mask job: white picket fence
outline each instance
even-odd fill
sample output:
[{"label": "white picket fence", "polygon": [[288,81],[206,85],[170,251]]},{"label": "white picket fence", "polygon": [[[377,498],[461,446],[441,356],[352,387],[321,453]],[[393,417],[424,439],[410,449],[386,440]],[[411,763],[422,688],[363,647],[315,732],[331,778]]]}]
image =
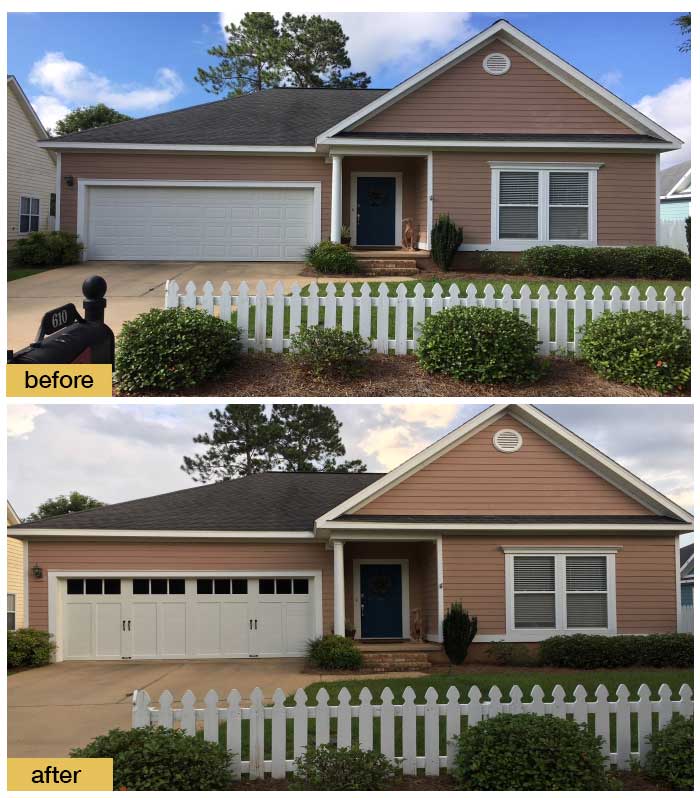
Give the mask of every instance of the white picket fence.
[{"label": "white picket fence", "polygon": [[661,220],[659,230],[659,245],[669,246],[687,253],[688,250],[687,245],[686,228],[684,219],[679,220],[675,219],[673,220]]},{"label": "white picket fence", "polygon": [[636,286],[631,286],[625,299],[619,287],[613,286],[607,299],[601,286],[593,287],[591,299],[586,298],[586,289],[579,284],[571,298],[565,286],[559,285],[552,296],[547,285],[541,285],[534,297],[529,285],[523,285],[517,297],[510,285],[504,284],[499,297],[491,284],[486,285],[482,296],[478,295],[476,286],[470,283],[463,294],[455,283],[446,292],[436,283],[428,296],[422,283],[417,283],[411,297],[405,284],[398,284],[395,296],[390,297],[386,283],[379,284],[378,296],[371,296],[370,286],[365,282],[357,295],[348,281],[339,292],[334,283],[327,283],[325,295],[320,297],[318,283],[309,284],[307,296],[302,296],[302,289],[295,284],[288,295],[279,281],[270,295],[265,282],[259,281],[253,294],[243,281],[235,293],[227,281],[215,296],[212,282],[205,282],[201,296],[191,280],[182,294],[177,282],[169,280],[165,289],[165,308],[199,307],[228,321],[234,311],[244,350],[282,352],[289,348],[291,336],[303,326],[341,327],[345,331],[358,331],[378,353],[406,354],[415,349],[426,314],[435,314],[446,308],[480,306],[515,311],[537,327],[541,355],[557,352],[577,353],[583,324],[607,311],[616,312],[661,311],[667,314],[681,313],[690,329],[691,287],[684,287],[679,300],[672,286],[667,286],[661,299],[653,287],[648,287],[644,297]]},{"label": "white picket fence", "polygon": [[[446,691],[447,703],[438,703],[438,693],[432,686],[426,690],[424,703],[416,703],[416,692],[409,686],[403,691],[401,703],[395,703],[392,691],[387,687],[381,692],[381,703],[373,705],[371,692],[365,685],[359,693],[360,704],[350,704],[351,694],[345,687],[338,694],[338,704],[330,704],[327,689],[320,689],[312,706],[303,688],[296,691],[293,706],[285,706],[286,693],[279,687],[274,693],[271,705],[265,705],[262,689],[255,687],[246,703],[234,688],[223,701],[213,689],[206,694],[202,707],[189,689],[176,706],[174,696],[167,690],[161,694],[158,705],[153,705],[146,690],[136,690],[133,696],[132,727],[154,725],[183,729],[191,736],[201,730],[206,741],[219,742],[221,726],[225,726],[226,747],[233,755],[233,776],[239,780],[244,773],[252,780],[268,775],[279,779],[294,770],[294,760],[303,754],[308,745],[333,744],[340,748],[356,745],[365,750],[375,749],[402,766],[405,775],[414,775],[422,769],[426,776],[438,776],[442,768],[452,768],[456,751],[456,736],[467,727],[500,713],[566,716],[581,724],[592,723],[592,727],[603,740],[603,750],[609,764],[628,770],[632,761],[643,762],[649,747],[648,736],[654,728],[664,728],[675,712],[687,717],[693,715],[693,692],[685,683],[674,700],[670,686],[662,684],[655,699],[647,685],[639,686],[637,700],[631,700],[629,687],[620,684],[613,699],[605,686],[599,685],[591,699],[581,684],[573,690],[574,701],[568,701],[563,686],[553,687],[551,702],[544,701],[545,693],[539,685],[532,688],[529,702],[523,702],[523,691],[517,686],[512,687],[506,702],[499,687],[491,687],[485,699],[475,685],[468,690],[468,703],[460,703],[460,692],[454,685]],[[243,740],[248,738],[248,759],[243,759]],[[396,740],[397,724],[401,733],[400,752]]]}]

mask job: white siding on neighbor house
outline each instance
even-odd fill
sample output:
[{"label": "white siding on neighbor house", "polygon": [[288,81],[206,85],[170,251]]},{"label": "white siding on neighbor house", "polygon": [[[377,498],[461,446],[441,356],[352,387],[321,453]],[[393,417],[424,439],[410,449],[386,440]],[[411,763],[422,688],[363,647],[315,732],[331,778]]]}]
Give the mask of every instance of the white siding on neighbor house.
[{"label": "white siding on neighbor house", "polygon": [[8,152],[7,204],[8,216],[8,242],[12,242],[25,235],[19,233],[19,209],[21,196],[30,196],[40,199],[39,220],[39,231],[49,230],[49,216],[50,196],[55,190],[56,165],[51,155],[37,145],[38,134],[17,97],[13,88],[8,84],[8,132],[7,136]]},{"label": "white siding on neighbor house", "polygon": [[674,200],[661,200],[660,206],[661,220],[684,220],[691,215],[690,204],[690,199],[678,199]]}]

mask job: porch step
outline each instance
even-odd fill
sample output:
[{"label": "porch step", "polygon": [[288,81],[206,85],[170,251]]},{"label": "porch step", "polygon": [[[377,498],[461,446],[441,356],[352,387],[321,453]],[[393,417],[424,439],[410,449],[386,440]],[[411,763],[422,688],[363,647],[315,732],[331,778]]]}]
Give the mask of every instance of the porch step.
[{"label": "porch step", "polygon": [[405,258],[401,259],[375,258],[371,259],[367,258],[358,258],[359,268],[359,273],[368,276],[385,276],[412,277],[418,275],[418,269],[415,259],[409,259]]},{"label": "porch step", "polygon": [[398,651],[394,652],[384,651],[368,652],[365,648],[362,652],[364,661],[363,669],[370,672],[379,673],[402,671],[415,671],[426,672],[430,670],[432,666],[427,652],[413,651]]}]

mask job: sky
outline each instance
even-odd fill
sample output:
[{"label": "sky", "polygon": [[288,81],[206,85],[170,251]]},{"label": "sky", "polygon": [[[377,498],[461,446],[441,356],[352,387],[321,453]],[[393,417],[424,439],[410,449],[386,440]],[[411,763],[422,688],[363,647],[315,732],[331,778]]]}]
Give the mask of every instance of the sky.
[{"label": "sky", "polygon": [[[498,19],[503,17],[687,142],[685,149],[662,156],[664,166],[690,157],[690,55],[677,52],[681,38],[673,22],[678,13],[562,13],[388,13],[344,12],[323,15],[339,19],[350,38],[348,46],[353,70],[369,72],[374,88],[393,86]],[[197,69],[214,63],[207,48],[225,42],[223,27],[228,21],[238,21],[241,13],[54,13],[8,14],[8,72],[16,76],[45,124],[50,127],[74,107],[102,102],[136,118],[216,99],[192,79]],[[269,7],[277,17],[292,6]]]},{"label": "sky", "polygon": [[[8,498],[21,518],[30,514],[42,500],[76,490],[103,501],[113,503],[195,486],[191,478],[179,469],[183,458],[204,449],[191,441],[196,434],[212,431],[208,412],[221,404],[154,404],[8,405]],[[676,404],[546,404],[539,408],[687,509],[693,511],[693,427],[692,406]],[[486,408],[485,404],[391,402],[380,404],[331,404],[341,424],[347,458],[361,458],[370,471],[388,471]]]}]

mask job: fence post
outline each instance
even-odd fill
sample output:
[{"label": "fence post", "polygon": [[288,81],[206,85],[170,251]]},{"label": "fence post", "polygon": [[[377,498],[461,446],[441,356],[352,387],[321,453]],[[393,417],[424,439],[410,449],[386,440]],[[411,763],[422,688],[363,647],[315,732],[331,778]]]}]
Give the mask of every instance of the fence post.
[{"label": "fence post", "polygon": [[333,282],[329,282],[326,286],[326,292],[323,303],[324,307],[324,328],[329,329],[336,327],[336,312],[337,308],[336,301],[336,287]]},{"label": "fence post", "polygon": [[299,688],[295,693],[295,705],[293,709],[294,720],[293,725],[294,736],[293,751],[295,759],[305,754],[308,744],[308,718],[307,695],[303,689]]},{"label": "fence post", "polygon": [[531,288],[526,284],[522,284],[520,291],[520,296],[519,315],[524,318],[528,323],[532,323],[532,311]]},{"label": "fence post", "polygon": [[264,727],[265,721],[264,716],[263,691],[257,686],[250,695],[249,724],[249,754],[250,760],[249,779],[254,780],[264,777]]},{"label": "fence post", "polygon": [[594,715],[594,728],[596,736],[600,736],[603,740],[602,751],[605,757],[608,757],[610,753],[610,709],[608,699],[609,694],[607,688],[601,684],[596,689],[595,694],[596,700],[593,707]]},{"label": "fence post", "polygon": [[351,719],[350,694],[347,688],[342,688],[338,694],[337,725],[337,748],[349,748],[351,745]]},{"label": "fence post", "polygon": [[691,291],[690,286],[685,286],[682,291],[682,304],[681,308],[685,327],[690,330],[691,326]]},{"label": "fence post", "polygon": [[179,305],[179,287],[177,282],[173,280],[169,280],[166,282],[165,295],[165,308],[177,308]]},{"label": "fence post", "polygon": [[425,318],[426,303],[425,296],[425,290],[422,283],[417,283],[414,288],[413,297],[414,297],[413,306],[412,329],[412,336],[414,343],[414,349],[417,345],[421,330],[421,326],[424,322]]},{"label": "fence post", "polygon": [[359,319],[359,334],[367,341],[371,341],[371,327],[372,307],[371,288],[366,282],[361,285],[360,292]]},{"label": "fence post", "polygon": [[242,351],[247,352],[249,345],[249,319],[250,309],[249,290],[246,282],[241,282],[238,289],[237,306],[237,324],[239,331]]},{"label": "fence post", "polygon": [[381,354],[388,354],[389,350],[388,344],[389,338],[389,291],[388,287],[385,283],[381,283],[378,290],[377,312],[376,317],[377,339],[377,352]]},{"label": "fence post", "polygon": [[513,292],[512,288],[509,284],[505,284],[502,288],[501,294],[500,307],[505,311],[513,312]]},{"label": "fence post", "polygon": [[394,335],[395,343],[395,352],[398,356],[407,354],[407,323],[408,311],[407,290],[405,284],[402,283],[397,286],[396,294],[397,296],[395,312],[395,331]]},{"label": "fence post", "polygon": [[283,339],[284,325],[285,305],[284,288],[282,282],[278,281],[275,286],[273,294],[272,313],[272,325],[271,348],[273,353],[281,353],[284,349],[284,343]]},{"label": "fence post", "polygon": [[552,705],[552,715],[559,718],[566,718],[566,713],[565,700],[566,694],[564,688],[560,685],[556,684],[552,691],[553,702]]},{"label": "fence post", "polygon": [[579,348],[579,343],[582,336],[581,328],[586,324],[586,293],[585,288],[581,285],[577,285],[574,291],[574,352],[577,352]]},{"label": "fence post", "polygon": [[556,290],[555,309],[555,349],[558,351],[567,350],[568,334],[568,304],[567,291],[564,285],[559,285]]},{"label": "fence post", "polygon": [[145,727],[150,725],[150,712],[149,708],[150,702],[150,697],[147,691],[143,690],[136,690],[133,698],[132,715],[132,727],[135,728]]},{"label": "fence post", "polygon": [[604,312],[604,293],[602,287],[598,285],[595,285],[592,291],[592,311],[591,316],[593,320],[597,319]]},{"label": "fence post", "polygon": [[456,686],[452,685],[447,692],[446,725],[446,737],[447,765],[448,769],[452,768],[454,763],[457,746],[457,739],[461,730],[461,712],[459,704],[460,695],[459,690]]},{"label": "fence post", "polygon": [[316,708],[316,719],[315,723],[316,737],[316,746],[325,745],[329,743],[330,739],[330,710],[328,705],[329,697],[328,691],[322,687],[318,692],[316,698],[317,705]]},{"label": "fence post", "polygon": [[393,693],[389,687],[385,687],[381,693],[381,698],[382,702],[380,710],[380,751],[384,756],[393,761],[395,757],[395,739],[394,708],[393,701],[394,697]]},{"label": "fence post", "polygon": [[281,688],[277,688],[273,695],[273,703],[271,723],[271,777],[274,779],[281,779],[285,777],[286,773],[286,708],[284,704],[285,698],[285,693]]},{"label": "fence post", "polygon": [[360,700],[359,715],[359,746],[361,750],[370,751],[373,747],[373,717],[372,694],[368,687],[363,687],[359,695]]},{"label": "fence post", "polygon": [[294,283],[291,290],[292,291],[290,301],[290,318],[289,333],[291,337],[299,332],[301,327],[302,307],[301,291],[300,286],[296,283]]},{"label": "fence post", "polygon": [[309,285],[307,311],[307,327],[314,327],[318,325],[319,315],[319,291],[317,283],[312,283]]},{"label": "fence post", "polygon": [[545,715],[544,696],[544,691],[539,685],[535,685],[531,690],[531,700],[527,706],[528,712],[539,715]]},{"label": "fence post", "polygon": [[214,315],[214,298],[213,294],[214,288],[211,281],[207,281],[204,285],[203,289],[202,306],[205,312],[210,315]]},{"label": "fence post", "polygon": [[587,690],[580,684],[575,687],[573,693],[574,697],[573,720],[577,723],[586,726],[588,718],[587,695]]},{"label": "fence post", "polygon": [[353,286],[351,282],[346,282],[343,291],[343,295],[341,300],[342,312],[342,330],[346,332],[354,332],[354,301]]},{"label": "fence post", "polygon": [[663,310],[666,315],[675,315],[676,309],[675,290],[670,286],[666,286],[664,291]]},{"label": "fence post", "polygon": [[196,308],[196,287],[193,281],[189,281],[186,286],[184,298],[183,296],[182,301],[182,305],[187,308]]},{"label": "fence post", "polygon": [[638,690],[638,705],[637,709],[638,721],[638,740],[639,762],[643,765],[650,747],[648,737],[652,730],[651,689],[645,684],[641,684]]},{"label": "fence post", "polygon": [[204,718],[204,726],[203,731],[205,740],[211,742],[218,742],[218,705],[219,697],[216,691],[212,689],[207,692],[204,701],[205,705]]},{"label": "fence post", "polygon": [[693,690],[688,684],[684,683],[679,689],[680,699],[680,703],[679,712],[682,717],[691,717],[693,714],[692,700],[693,694]]},{"label": "fence post", "polygon": [[536,300],[538,321],[538,338],[540,342],[539,349],[541,355],[548,355],[550,352],[550,314],[549,291],[547,285],[541,285],[538,291],[538,299]]},{"label": "fence post", "polygon": [[470,727],[475,725],[482,720],[482,714],[483,708],[481,702],[481,692],[477,686],[473,685],[469,688],[468,695],[469,701],[467,705],[467,710],[468,724]]},{"label": "fence post", "polygon": [[670,721],[672,717],[672,701],[671,703],[672,692],[670,686],[664,683],[659,688],[658,715],[659,729],[664,728]]},{"label": "fence post", "polygon": [[187,690],[181,700],[182,705],[181,724],[181,728],[190,736],[194,736],[196,731],[196,721],[195,706],[196,698],[191,690]]},{"label": "fence post", "polygon": [[242,738],[241,719],[240,694],[238,690],[232,689],[228,696],[228,706],[226,714],[227,732],[227,750],[233,755],[232,762],[232,773],[234,780],[240,780],[242,771]]},{"label": "fence post", "polygon": [[267,328],[267,288],[265,282],[261,280],[256,286],[255,307],[255,321],[254,325],[255,335],[254,335],[256,351],[264,352],[266,348]]},{"label": "fence post", "polygon": [[435,688],[431,686],[426,690],[425,699],[424,733],[425,735],[424,743],[425,757],[425,776],[438,776],[440,771],[439,760],[439,708],[437,702],[438,694]]},{"label": "fence post", "polygon": [[165,728],[173,728],[174,722],[174,716],[172,706],[174,698],[171,692],[167,689],[161,693],[159,701],[158,725]]},{"label": "fence post", "polygon": [[404,689],[403,694],[404,703],[402,706],[402,743],[403,771],[405,775],[415,775],[417,771],[416,760],[417,713],[416,712],[415,699],[416,695],[414,689],[409,686]]},{"label": "fence post", "polygon": [[616,740],[617,758],[616,763],[618,768],[623,769],[629,769],[631,745],[631,717],[629,701],[630,692],[626,685],[622,684],[618,686],[616,693],[617,697],[616,708]]},{"label": "fence post", "polygon": [[227,280],[222,284],[219,308],[219,317],[223,320],[228,322],[231,318],[232,303],[231,298],[231,287]]}]

